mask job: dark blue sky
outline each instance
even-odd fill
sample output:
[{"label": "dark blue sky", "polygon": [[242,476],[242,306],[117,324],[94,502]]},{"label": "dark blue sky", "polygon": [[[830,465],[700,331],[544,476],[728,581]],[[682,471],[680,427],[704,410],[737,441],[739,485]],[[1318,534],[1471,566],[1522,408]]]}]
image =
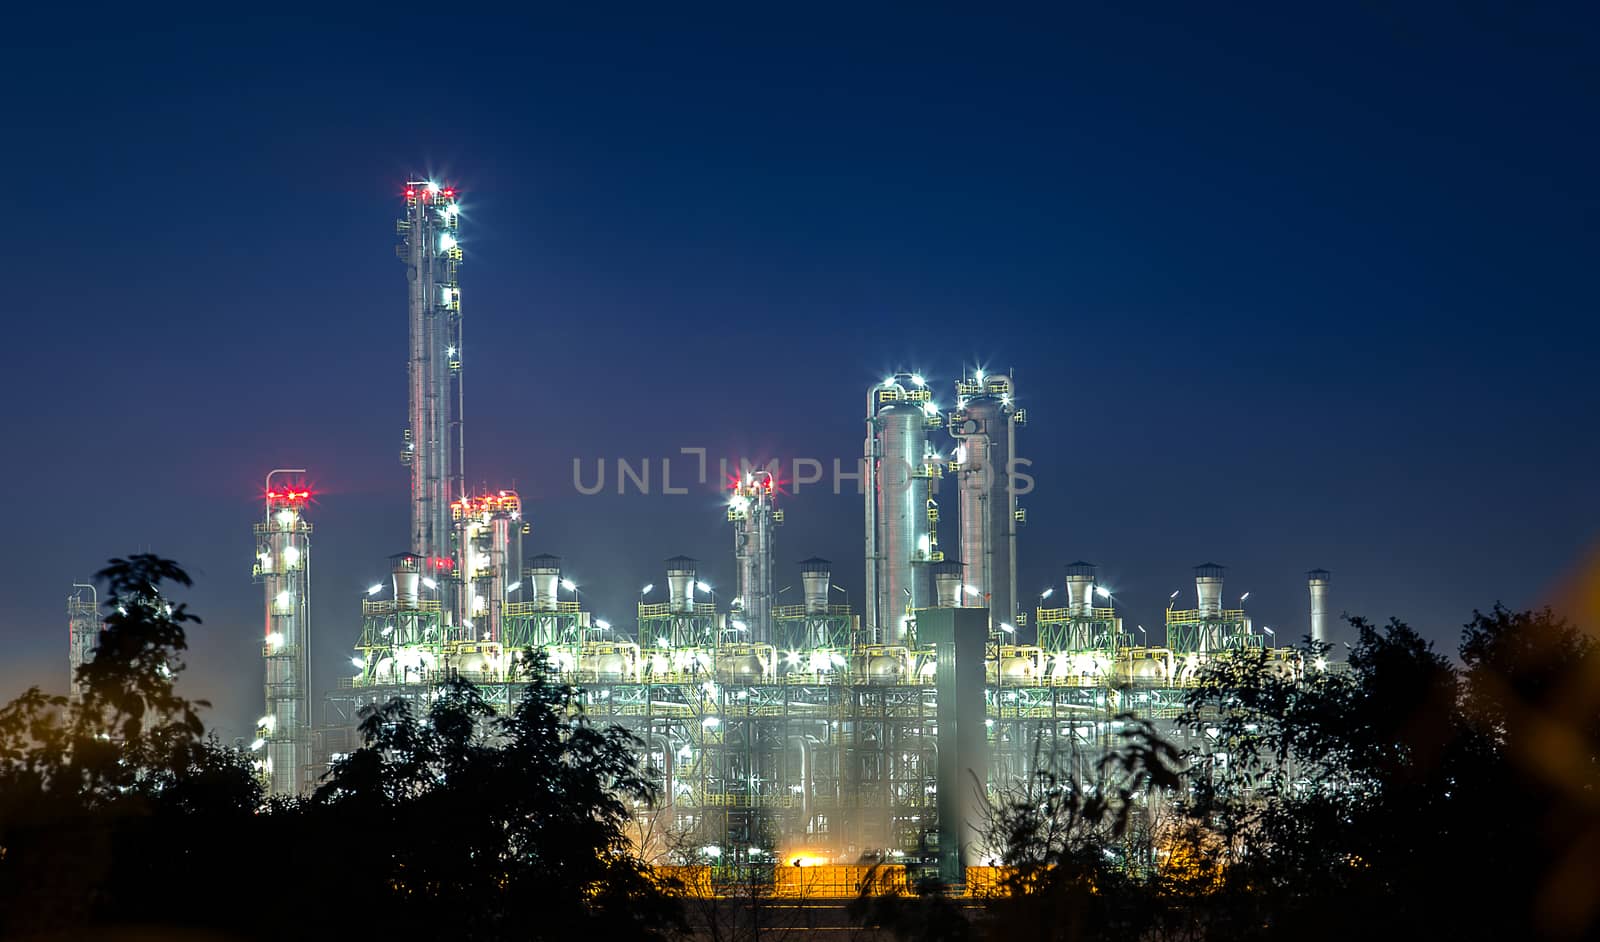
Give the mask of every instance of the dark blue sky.
[{"label": "dark blue sky", "polygon": [[[406,472],[396,463],[404,415],[404,270],[391,251],[404,177],[423,168],[463,189],[469,480],[523,489],[538,551],[559,552],[599,613],[626,623],[636,591],[676,552],[705,559],[711,582],[732,581],[731,540],[714,496],[580,498],[571,485],[571,460],[660,458],[697,445],[730,455],[854,457],[864,385],[896,366],[919,367],[944,390],[964,363],[1013,369],[1031,420],[1020,445],[1038,480],[1021,546],[1023,595],[1057,581],[1063,562],[1095,560],[1135,621],[1151,624],[1194,564],[1215,558],[1261,620],[1304,631],[1304,569],[1333,569],[1335,608],[1411,620],[1449,649],[1473,606],[1535,604],[1600,536],[1596,432],[1597,52],[1592,14],[1577,7],[1459,12],[1233,10],[1212,6],[1181,11],[1034,10],[978,16],[908,8],[666,9],[592,16],[539,10],[520,20],[386,15],[166,23],[144,9],[120,19],[13,20],[5,37],[7,226],[2,228],[12,498],[6,501],[3,693],[65,683],[64,595],[108,556],[149,548],[187,564],[198,578],[190,690],[213,697],[224,732],[237,733],[260,710],[260,595],[248,578],[261,475],[282,464],[316,471],[314,611],[319,687],[334,680],[358,628],[356,598],[406,535]],[[780,570],[818,553],[860,599],[859,500],[811,492],[789,501]]]}]

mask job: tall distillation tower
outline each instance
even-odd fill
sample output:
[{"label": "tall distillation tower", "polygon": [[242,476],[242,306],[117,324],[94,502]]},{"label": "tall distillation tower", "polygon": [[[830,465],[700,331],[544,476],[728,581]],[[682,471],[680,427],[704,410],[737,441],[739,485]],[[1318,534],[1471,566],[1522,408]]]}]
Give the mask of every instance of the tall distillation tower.
[{"label": "tall distillation tower", "polygon": [[270,795],[296,795],[302,788],[304,771],[310,764],[310,716],[308,657],[310,638],[309,597],[311,524],[303,517],[311,495],[304,483],[273,483],[276,476],[299,482],[303,469],[273,470],[266,478],[264,520],[254,525],[257,551],[254,576],[264,587],[265,618],[263,654],[265,659],[265,711],[258,728],[259,745],[266,746],[262,769]]},{"label": "tall distillation tower", "polygon": [[901,372],[869,388],[868,395],[863,470],[869,483],[865,490],[866,619],[869,637],[886,644],[903,644],[913,610],[930,605],[927,574],[918,571],[926,564],[942,560],[934,527],[939,511],[930,491],[941,461],[930,449],[927,432],[943,424],[922,376]]},{"label": "tall distillation tower", "polygon": [[78,679],[78,668],[90,661],[97,646],[101,623],[95,586],[86,583],[72,585],[73,593],[69,595],[67,604],[70,678],[69,689],[73,701],[81,701],[83,691]]},{"label": "tall distillation tower", "polygon": [[774,507],[774,479],[769,471],[749,472],[734,486],[726,517],[734,526],[737,573],[737,602],[750,631],[749,641],[763,644],[772,643],[772,618],[774,596],[774,528],[783,523],[783,511]]},{"label": "tall distillation tower", "polygon": [[960,507],[960,554],[965,566],[964,581],[990,611],[991,632],[1004,623],[1014,624],[1018,616],[1016,601],[1016,527],[1023,517],[1017,506],[1012,477],[1016,427],[1025,421],[1025,411],[1015,408],[1012,378],[1006,375],[987,375],[980,369],[972,377],[957,382],[957,409],[949,417],[949,432],[957,440],[956,461]]},{"label": "tall distillation tower", "polygon": [[[423,558],[423,566],[437,577],[453,566],[451,503],[465,495],[464,472],[461,305],[458,271],[463,255],[459,243],[459,206],[455,189],[424,180],[407,183],[405,191],[406,217],[396,223],[403,241],[395,250],[406,265],[409,288],[409,414],[401,460],[411,468],[411,551]],[[455,580],[439,580],[446,596],[459,593]],[[454,611],[454,598],[444,598],[446,612]]]}]

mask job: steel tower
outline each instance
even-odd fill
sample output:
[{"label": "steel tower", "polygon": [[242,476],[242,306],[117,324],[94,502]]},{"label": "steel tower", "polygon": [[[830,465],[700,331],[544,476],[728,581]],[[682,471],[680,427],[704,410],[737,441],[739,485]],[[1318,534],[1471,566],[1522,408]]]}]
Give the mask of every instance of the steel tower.
[{"label": "steel tower", "polygon": [[83,690],[78,679],[78,668],[92,660],[101,627],[96,587],[90,584],[72,584],[73,591],[67,601],[70,679],[69,690],[74,701],[82,701]]},{"label": "steel tower", "polygon": [[774,482],[770,471],[748,473],[732,490],[726,517],[734,525],[737,574],[737,595],[734,601],[750,631],[750,636],[742,640],[765,644],[772,642],[772,618],[775,595],[774,580],[774,527],[783,523],[783,511],[774,507]]},{"label": "steel tower", "polygon": [[273,470],[266,478],[264,520],[254,526],[257,549],[255,580],[264,586],[265,617],[263,655],[265,660],[265,712],[259,723],[256,748],[266,747],[261,769],[271,795],[298,795],[311,759],[309,679],[310,611],[309,605],[311,524],[302,515],[310,500],[310,490],[302,483],[274,483],[274,477],[305,474],[300,469]]},{"label": "steel tower", "polygon": [[[407,183],[405,191],[406,216],[396,223],[403,242],[395,249],[406,265],[409,291],[409,413],[401,459],[411,470],[412,510],[411,551],[424,558],[423,568],[439,576],[454,568],[451,503],[464,496],[463,394],[461,369],[462,333],[458,268],[463,257],[459,242],[459,207],[455,189],[424,180]],[[446,592],[455,592],[454,582],[439,581]],[[446,613],[454,610],[453,599],[443,599]]]}]

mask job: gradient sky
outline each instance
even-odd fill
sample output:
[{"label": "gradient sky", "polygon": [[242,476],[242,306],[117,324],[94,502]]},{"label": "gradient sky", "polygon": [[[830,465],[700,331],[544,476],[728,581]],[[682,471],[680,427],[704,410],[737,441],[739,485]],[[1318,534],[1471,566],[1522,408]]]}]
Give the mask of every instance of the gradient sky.
[{"label": "gradient sky", "polygon": [[[278,465],[313,468],[315,683],[332,684],[359,629],[357,598],[407,535],[407,472],[397,462],[405,416],[405,275],[392,250],[402,181],[426,171],[464,191],[468,479],[521,489],[534,530],[526,551],[561,553],[591,608],[621,624],[669,554],[702,558],[709,582],[732,584],[731,537],[712,489],[674,497],[579,497],[572,486],[572,459],[659,459],[698,445],[715,454],[854,459],[865,385],[898,366],[922,369],[945,395],[963,364],[1013,370],[1030,421],[1018,446],[1038,479],[1020,549],[1023,597],[1058,581],[1064,562],[1094,560],[1133,622],[1151,624],[1197,562],[1222,562],[1259,621],[1305,631],[1305,569],[1332,569],[1334,609],[1409,620],[1449,650],[1474,606],[1537,604],[1600,537],[1597,328],[1597,56],[1592,8],[1413,12],[1369,8],[1312,16],[1284,9],[1036,10],[978,16],[905,7],[682,8],[539,11],[522,20],[321,15],[303,22],[167,22],[143,8],[118,18],[14,19],[5,35],[7,226],[0,228],[10,403],[0,694],[66,686],[65,595],[109,556],[149,549],[181,561],[197,578],[189,692],[211,697],[221,732],[239,736],[261,708],[260,591],[249,579],[261,476]],[[860,601],[860,500],[813,491],[791,499],[779,538],[780,586],[798,581],[795,561],[821,554]]]}]

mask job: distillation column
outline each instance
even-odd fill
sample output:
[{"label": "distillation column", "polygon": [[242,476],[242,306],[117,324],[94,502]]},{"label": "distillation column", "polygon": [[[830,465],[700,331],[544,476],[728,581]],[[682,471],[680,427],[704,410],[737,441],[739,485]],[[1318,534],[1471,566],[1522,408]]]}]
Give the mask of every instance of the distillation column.
[{"label": "distillation column", "polygon": [[[400,460],[410,467],[412,491],[411,551],[422,557],[429,574],[439,577],[456,555],[451,546],[451,502],[464,495],[463,468],[461,345],[462,329],[458,269],[462,256],[459,240],[459,208],[454,190],[429,181],[414,181],[405,186],[406,217],[396,224],[404,242],[395,251],[406,262],[409,285],[409,421]],[[456,590],[455,582],[441,582],[447,593]],[[454,611],[453,599],[444,598],[446,612]]]},{"label": "distillation column", "polygon": [[960,504],[960,541],[966,584],[977,590],[978,597],[990,611],[991,631],[1000,624],[1016,622],[1016,527],[1019,517],[1011,477],[1016,425],[1021,424],[1024,413],[1014,407],[1012,379],[1005,375],[985,375],[980,369],[972,380],[963,379],[957,383],[957,410],[950,416],[949,429],[958,444],[956,455]]},{"label": "distillation column", "polygon": [[72,584],[73,593],[69,595],[67,604],[69,647],[69,689],[72,700],[79,703],[82,699],[83,689],[78,680],[78,669],[92,659],[101,627],[96,588],[89,584]]},{"label": "distillation column", "polygon": [[493,494],[462,498],[452,503],[452,516],[456,532],[455,541],[458,552],[456,567],[460,582],[456,595],[455,623],[465,629],[467,640],[504,641],[504,609],[508,587],[516,581],[522,569],[521,548],[522,527],[519,495],[515,491],[501,490]]},{"label": "distillation column", "polygon": [[866,495],[868,600],[866,607],[869,635],[886,644],[903,644],[912,610],[929,606],[928,589],[917,567],[940,559],[931,520],[930,487],[937,461],[928,451],[927,428],[939,420],[922,377],[903,373],[870,387],[866,468],[871,484]]},{"label": "distillation column", "polygon": [[265,713],[260,721],[259,740],[265,747],[262,770],[270,796],[290,796],[300,793],[304,771],[310,762],[310,716],[308,658],[310,635],[309,601],[311,525],[302,516],[312,496],[304,484],[274,483],[274,477],[305,474],[298,470],[275,470],[266,479],[264,521],[254,526],[257,545],[256,579],[264,586],[265,620],[263,655],[265,659]]},{"label": "distillation column", "polygon": [[758,643],[772,643],[772,611],[774,596],[774,528],[783,522],[783,511],[774,508],[774,482],[770,472],[758,471],[747,474],[743,480],[734,486],[726,517],[734,525],[737,578],[737,604],[750,631],[749,640]]}]

